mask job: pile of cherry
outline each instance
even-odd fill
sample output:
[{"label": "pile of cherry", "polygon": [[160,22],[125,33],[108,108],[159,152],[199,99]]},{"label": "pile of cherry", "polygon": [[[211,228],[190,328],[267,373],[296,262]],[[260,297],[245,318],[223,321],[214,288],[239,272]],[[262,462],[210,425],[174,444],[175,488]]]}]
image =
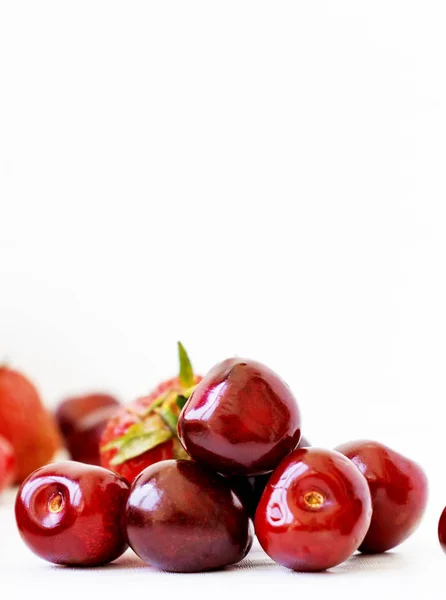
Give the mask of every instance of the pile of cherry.
[{"label": "pile of cherry", "polygon": [[[221,568],[242,560],[251,548],[254,531],[264,551],[276,562],[297,571],[322,571],[343,562],[358,550],[365,553],[380,553],[397,546],[412,534],[422,518],[427,500],[427,481],[421,467],[380,443],[369,441],[350,442],[332,450],[311,447],[302,439],[299,407],[291,391],[281,378],[266,366],[250,360],[229,359],[217,365],[197,384],[172,394],[169,390],[150,406],[151,425],[139,415],[126,434],[102,448],[107,452],[114,450],[113,470],[72,461],[49,464],[32,473],[22,484],[16,499],[16,520],[22,538],[37,555],[53,563],[76,566],[98,566],[115,560],[130,546],[138,556],[151,565],[167,571],[192,572]],[[119,467],[156,448],[172,447],[179,437],[182,446],[176,455],[186,459],[161,460],[146,467],[131,482],[120,474]],[[169,429],[154,430],[154,414],[179,432],[169,438]],[[439,538],[446,547],[446,514]]]}]

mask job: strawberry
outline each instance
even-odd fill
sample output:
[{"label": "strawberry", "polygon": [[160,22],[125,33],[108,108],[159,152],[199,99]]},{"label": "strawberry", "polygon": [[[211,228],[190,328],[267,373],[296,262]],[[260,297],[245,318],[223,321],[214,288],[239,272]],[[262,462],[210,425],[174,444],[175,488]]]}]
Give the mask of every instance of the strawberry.
[{"label": "strawberry", "polygon": [[34,470],[50,461],[60,446],[60,435],[54,419],[50,412],[46,410],[35,387],[24,375],[5,366],[0,366],[0,434],[9,441],[15,451],[17,463],[15,482],[20,483]]},{"label": "strawberry", "polygon": [[4,437],[0,436],[0,493],[13,482],[16,468],[16,460],[14,451],[12,446]]},{"label": "strawberry", "polygon": [[178,349],[180,368],[179,376],[172,378],[161,383],[147,395],[122,408],[115,417],[108,422],[101,439],[101,465],[107,468],[113,470],[131,482],[146,467],[158,461],[175,458],[188,458],[177,437],[177,422],[180,411],[196,385],[203,378],[194,374],[189,358],[182,344],[178,341]]}]

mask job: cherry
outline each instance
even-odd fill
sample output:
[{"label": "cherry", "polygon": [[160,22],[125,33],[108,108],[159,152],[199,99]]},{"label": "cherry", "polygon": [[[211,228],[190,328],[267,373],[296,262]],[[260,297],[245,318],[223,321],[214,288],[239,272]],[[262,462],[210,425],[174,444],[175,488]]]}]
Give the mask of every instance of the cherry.
[{"label": "cherry", "polygon": [[127,535],[130,546],[143,560],[163,570],[177,572],[195,572],[215,569],[238,562],[246,556],[252,544],[252,534],[247,513],[240,500],[224,478],[191,461],[166,460],[147,467],[133,482],[126,509]]},{"label": "cherry", "polygon": [[191,457],[218,472],[230,475],[256,475],[272,471],[283,458],[298,445],[301,436],[299,408],[293,394],[280,377],[267,367],[256,361],[234,358],[226,360],[212,368],[195,389],[179,417],[178,431],[181,442]]},{"label": "cherry", "polygon": [[384,552],[400,544],[412,534],[418,526],[424,513],[427,502],[427,478],[419,465],[384,445],[373,441],[363,440],[351,442],[340,446],[336,449],[349,458],[367,479],[372,497],[373,514],[369,530],[359,549],[362,553],[379,553]]},{"label": "cherry", "polygon": [[442,513],[439,521],[438,530],[438,535],[441,546],[444,552],[446,553],[446,508],[445,508]]},{"label": "cherry", "polygon": [[226,478],[234,492],[238,495],[250,517],[253,518],[259,501],[271,474],[265,474],[254,476],[230,476]]},{"label": "cherry", "polygon": [[34,553],[46,560],[57,564],[77,566],[95,566],[105,564],[118,558],[127,548],[123,518],[129,491],[129,485],[124,479],[112,472],[100,467],[86,465],[78,462],[66,461],[45,466],[37,470],[25,480],[18,492],[15,508],[16,519],[19,531],[24,541]]},{"label": "cherry", "polygon": [[94,465],[100,465],[100,442],[102,434],[108,421],[116,414],[119,404],[117,399],[107,394],[96,393],[67,399],[60,404],[56,412],[56,418],[63,435],[68,452],[73,460]]},{"label": "cherry", "polygon": [[16,470],[16,459],[14,450],[11,444],[2,436],[0,436],[0,493],[13,482]]},{"label": "cherry", "polygon": [[344,561],[356,551],[368,529],[372,511],[370,494],[366,480],[348,459],[337,452],[314,448],[296,450],[284,459],[273,473],[262,496],[255,515],[255,530],[261,546],[270,557],[280,564],[297,571],[321,571],[332,567]]},{"label": "cherry", "polygon": [[[267,473],[262,475],[252,476],[229,476],[228,479],[232,488],[239,496],[248,511],[250,517],[254,517],[255,512],[261,497],[270,477],[271,473]],[[308,447],[312,446],[307,439],[302,436],[297,448]]]}]

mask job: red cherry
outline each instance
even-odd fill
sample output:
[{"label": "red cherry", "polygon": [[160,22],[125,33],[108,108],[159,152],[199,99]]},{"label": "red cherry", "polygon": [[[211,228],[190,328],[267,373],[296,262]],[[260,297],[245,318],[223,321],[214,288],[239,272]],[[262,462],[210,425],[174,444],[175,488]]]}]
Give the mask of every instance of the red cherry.
[{"label": "red cherry", "polygon": [[125,506],[129,492],[129,485],[123,478],[103,468],[69,461],[48,465],[37,470],[25,480],[18,492],[15,508],[16,519],[19,531],[24,541],[33,552],[45,560],[58,564],[77,566],[95,566],[105,564],[116,559],[127,549],[123,521]]},{"label": "red cherry", "polygon": [[4,437],[0,436],[0,493],[13,482],[16,470],[16,459],[13,447]]},{"label": "red cherry", "polygon": [[439,521],[438,530],[438,535],[441,546],[444,552],[446,553],[446,508],[445,508],[442,513]]},{"label": "red cherry", "polygon": [[[232,488],[239,496],[248,512],[250,517],[253,518],[261,497],[270,477],[271,473],[261,474],[263,475],[251,476],[228,476],[227,478]],[[297,448],[301,448],[310,447],[311,445],[307,439],[302,436]]]},{"label": "red cherry", "polygon": [[211,369],[194,391],[183,409],[178,422],[178,431],[181,442],[191,457],[217,471],[229,475],[253,475],[265,473],[274,469],[283,457],[296,447],[300,439],[300,415],[297,403],[289,387],[269,368],[255,361],[233,358],[224,361]]},{"label": "red cherry", "polygon": [[167,460],[147,467],[133,482],[126,511],[128,541],[133,550],[145,561],[163,570],[177,572],[195,572],[215,569],[238,562],[246,556],[252,544],[252,534],[247,513],[238,497],[224,478],[191,461]]},{"label": "red cherry", "polygon": [[356,551],[368,529],[371,517],[371,500],[367,482],[350,461],[337,452],[313,448],[296,450],[283,460],[272,475],[261,498],[255,517],[255,530],[260,543],[267,554],[278,563],[297,571],[320,571],[331,568],[345,560]]},{"label": "red cherry", "polygon": [[108,421],[116,414],[119,404],[117,399],[107,394],[97,393],[70,398],[63,401],[59,406],[55,415],[65,440],[68,452],[73,460],[95,465],[100,465],[100,442],[102,434]]},{"label": "red cherry", "polygon": [[384,445],[373,441],[364,440],[351,442],[340,446],[336,449],[349,458],[367,479],[372,497],[373,514],[369,530],[359,549],[362,553],[381,553],[397,546],[409,537],[419,525],[427,505],[428,489],[427,478],[419,465]]}]

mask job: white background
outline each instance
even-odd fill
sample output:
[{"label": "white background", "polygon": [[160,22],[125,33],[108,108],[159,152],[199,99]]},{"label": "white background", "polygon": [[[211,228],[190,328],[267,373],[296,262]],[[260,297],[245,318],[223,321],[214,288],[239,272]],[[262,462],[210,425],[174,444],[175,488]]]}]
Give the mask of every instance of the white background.
[{"label": "white background", "polygon": [[232,354],[254,357],[276,369],[294,389],[302,409],[305,431],[313,443],[330,447],[357,437],[376,438],[417,459],[427,470],[431,484],[430,510],[419,534],[435,558],[441,555],[436,541],[436,520],[446,501],[444,469],[444,428],[446,388],[445,177],[446,151],[446,10],[443,2],[382,1],[256,2],[186,2],[42,1],[0,0],[0,356],[33,378],[47,403],[54,406],[65,394],[105,388],[130,401],[176,370],[175,340],[182,339],[200,373]]}]

